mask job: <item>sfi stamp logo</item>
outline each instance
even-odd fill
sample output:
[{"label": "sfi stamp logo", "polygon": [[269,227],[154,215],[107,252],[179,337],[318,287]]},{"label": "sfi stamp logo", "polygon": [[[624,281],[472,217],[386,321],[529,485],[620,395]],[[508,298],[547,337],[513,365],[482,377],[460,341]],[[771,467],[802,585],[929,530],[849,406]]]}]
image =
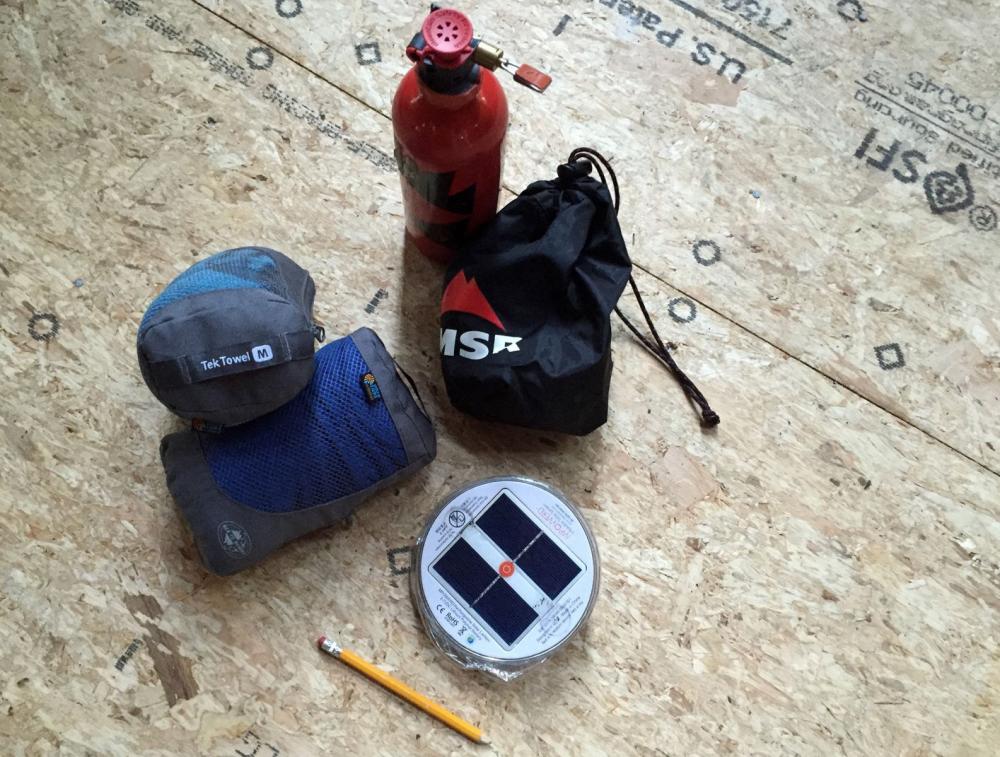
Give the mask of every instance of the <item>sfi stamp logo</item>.
[{"label": "sfi stamp logo", "polygon": [[960,163],[956,167],[955,172],[940,170],[927,174],[924,180],[924,189],[931,211],[936,214],[940,214],[967,209],[972,206],[975,200],[975,196],[966,166]]}]

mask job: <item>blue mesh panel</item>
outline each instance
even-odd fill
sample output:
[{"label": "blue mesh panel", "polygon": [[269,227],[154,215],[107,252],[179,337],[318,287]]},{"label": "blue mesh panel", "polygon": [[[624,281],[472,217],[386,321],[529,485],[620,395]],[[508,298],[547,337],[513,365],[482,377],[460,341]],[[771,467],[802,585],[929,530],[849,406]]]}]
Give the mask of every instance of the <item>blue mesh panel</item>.
[{"label": "blue mesh panel", "polygon": [[261,511],[287,512],[323,504],[368,487],[407,465],[404,447],[384,401],[367,402],[360,378],[370,370],[351,339],[346,337],[327,345],[316,353],[316,371],[310,384],[290,403],[255,421],[228,429],[219,434],[201,434],[202,446],[213,477],[223,492],[236,501]]},{"label": "blue mesh panel", "polygon": [[219,253],[197,263],[174,279],[151,304],[145,314],[140,327],[140,333],[149,320],[167,305],[190,296],[221,290],[252,288],[265,289],[283,297],[287,297],[287,287],[276,262],[269,254],[258,248],[239,248]]}]

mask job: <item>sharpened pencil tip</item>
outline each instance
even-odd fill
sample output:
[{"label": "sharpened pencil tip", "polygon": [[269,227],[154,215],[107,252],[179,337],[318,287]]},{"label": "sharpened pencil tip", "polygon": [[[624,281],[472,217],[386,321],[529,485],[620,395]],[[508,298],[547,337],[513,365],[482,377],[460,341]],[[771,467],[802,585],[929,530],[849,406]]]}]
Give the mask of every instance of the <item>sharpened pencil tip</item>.
[{"label": "sharpened pencil tip", "polygon": [[479,741],[480,744],[486,745],[490,745],[492,743],[484,736],[480,736]]}]

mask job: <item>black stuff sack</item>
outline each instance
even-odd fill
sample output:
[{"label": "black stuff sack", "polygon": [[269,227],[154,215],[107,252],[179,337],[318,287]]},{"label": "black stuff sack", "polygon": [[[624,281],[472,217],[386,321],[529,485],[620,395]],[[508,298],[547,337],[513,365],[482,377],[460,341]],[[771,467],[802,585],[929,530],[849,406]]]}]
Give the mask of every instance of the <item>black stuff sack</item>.
[{"label": "black stuff sack", "polygon": [[138,362],[146,385],[164,405],[181,417],[201,422],[208,428],[238,425],[269,412],[291,400],[309,383],[314,371],[314,339],[322,340],[322,329],[311,321],[315,287],[310,274],[280,252],[262,247],[246,247],[220,252],[195,264],[175,278],[151,303],[141,322],[137,337]]},{"label": "black stuff sack", "polygon": [[[711,428],[719,419],[692,382],[680,371],[652,323],[631,274],[632,266],[617,218],[619,199],[617,179],[606,160],[592,149],[580,147],[558,170],[557,179],[532,183],[460,251],[447,271],[442,299],[440,341],[443,373],[449,397],[455,407],[479,418],[531,428],[580,435],[588,434],[606,422],[612,365],[610,313],[615,310],[644,347],[671,371],[702,415],[702,424]],[[631,285],[651,335],[644,335],[616,307],[626,285]],[[589,175],[596,169],[600,180]]]}]

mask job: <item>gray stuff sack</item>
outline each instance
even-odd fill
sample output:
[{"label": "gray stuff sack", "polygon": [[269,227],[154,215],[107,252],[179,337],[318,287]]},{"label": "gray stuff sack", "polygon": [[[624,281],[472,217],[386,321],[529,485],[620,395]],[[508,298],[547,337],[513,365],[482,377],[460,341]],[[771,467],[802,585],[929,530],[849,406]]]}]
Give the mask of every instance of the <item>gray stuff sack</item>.
[{"label": "gray stuff sack", "polygon": [[280,252],[262,247],[246,247],[221,252],[197,263],[174,279],[152,302],[143,318],[137,336],[138,359],[143,378],[154,395],[176,415],[218,428],[241,424],[269,412],[291,400],[310,382],[314,368],[314,339],[322,340],[322,329],[314,325],[311,312],[316,289],[310,274]]},{"label": "gray stuff sack", "polygon": [[344,519],[369,497],[424,468],[436,456],[436,441],[431,421],[403,382],[391,357],[373,330],[363,328],[322,348],[315,355],[316,369],[311,381],[291,402],[259,419],[215,433],[191,430],[165,436],[160,449],[168,487],[192,533],[205,566],[214,573],[225,576],[247,568],[291,540]]}]

